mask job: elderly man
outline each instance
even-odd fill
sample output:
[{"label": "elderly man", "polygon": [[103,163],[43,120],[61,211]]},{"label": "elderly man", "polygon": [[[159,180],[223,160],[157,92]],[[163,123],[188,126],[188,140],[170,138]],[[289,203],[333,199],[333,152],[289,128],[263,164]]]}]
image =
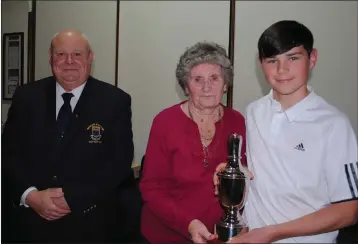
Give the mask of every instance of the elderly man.
[{"label": "elderly man", "polygon": [[131,97],[120,89],[94,78],[90,74],[94,54],[85,35],[75,30],[63,30],[56,34],[52,40],[49,52],[49,61],[54,75],[19,87],[13,97],[13,102],[8,114],[8,119],[3,134],[3,170],[9,182],[11,197],[12,204],[15,209],[14,214],[17,241],[28,241],[65,242],[69,241],[100,242],[130,241],[126,235],[132,230],[139,230],[139,221],[141,200],[131,167],[133,156],[133,147],[131,121]]}]

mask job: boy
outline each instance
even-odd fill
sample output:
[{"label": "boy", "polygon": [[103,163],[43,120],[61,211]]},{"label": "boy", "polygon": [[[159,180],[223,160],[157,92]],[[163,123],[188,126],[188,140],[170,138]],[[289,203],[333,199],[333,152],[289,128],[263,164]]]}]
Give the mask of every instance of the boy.
[{"label": "boy", "polygon": [[[317,50],[313,48],[313,36],[309,29],[296,21],[279,21],[264,31],[258,41],[259,61],[266,78],[272,89],[268,95],[250,104],[247,108],[247,156],[249,169],[253,175],[244,212],[250,231],[231,239],[231,243],[269,243],[273,242],[296,243],[335,243],[339,229],[353,224],[357,221],[358,211],[358,180],[357,145],[356,137],[347,117],[320,97],[307,84],[310,72],[315,66],[317,59]],[[218,181],[214,176],[214,185]],[[217,170],[223,169],[221,164]]]}]

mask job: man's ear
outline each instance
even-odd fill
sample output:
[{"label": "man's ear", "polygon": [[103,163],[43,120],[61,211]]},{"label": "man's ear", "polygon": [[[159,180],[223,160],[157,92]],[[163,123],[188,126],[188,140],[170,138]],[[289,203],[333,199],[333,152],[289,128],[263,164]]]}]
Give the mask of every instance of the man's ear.
[{"label": "man's ear", "polygon": [[94,59],[94,54],[92,50],[90,50],[89,55],[89,62],[92,63]]},{"label": "man's ear", "polygon": [[48,61],[51,66],[52,63],[52,48],[49,48],[48,53]]},{"label": "man's ear", "polygon": [[316,48],[313,48],[312,50],[309,59],[310,57],[310,63],[309,67],[311,71],[315,66],[318,59],[318,52]]}]

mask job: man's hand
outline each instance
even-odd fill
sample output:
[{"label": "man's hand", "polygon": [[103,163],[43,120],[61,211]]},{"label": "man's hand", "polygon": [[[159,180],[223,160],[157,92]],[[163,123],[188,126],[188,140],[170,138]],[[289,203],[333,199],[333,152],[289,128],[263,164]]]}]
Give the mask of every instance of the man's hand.
[{"label": "man's hand", "polygon": [[69,210],[70,212],[70,209],[67,203],[67,202],[64,197],[59,197],[61,198],[53,198],[53,203],[58,207],[65,210]]},{"label": "man's hand", "polygon": [[195,219],[191,221],[188,227],[188,231],[190,234],[192,238],[192,242],[195,243],[207,243],[207,241],[212,240],[213,240],[218,237],[217,236],[209,232],[204,224],[200,221],[196,219]]},{"label": "man's hand", "polygon": [[[213,182],[215,190],[215,195],[218,195],[219,194],[218,187],[219,183],[219,179],[217,175],[217,173],[218,173],[224,170],[227,164],[228,163],[220,163],[216,168],[213,178]],[[253,174],[246,168],[249,175],[251,181],[254,177]]]},{"label": "man's hand", "polygon": [[274,241],[274,228],[271,226],[261,228],[252,230],[247,232],[241,233],[237,236],[234,237],[230,239],[227,243],[270,243]]},{"label": "man's hand", "polygon": [[[64,196],[60,197],[52,198],[53,201],[55,205],[62,209],[69,210],[70,210],[70,209]],[[51,190],[60,194],[63,194],[62,189],[63,188],[55,188],[51,189]]]},{"label": "man's hand", "polygon": [[72,212],[68,209],[64,209],[59,207],[55,205],[53,200],[63,198],[64,194],[63,193],[53,189],[46,189],[48,190],[38,191],[31,191],[27,196],[25,201],[28,206],[29,206],[35,211],[42,217],[47,220],[52,221],[60,218]]}]

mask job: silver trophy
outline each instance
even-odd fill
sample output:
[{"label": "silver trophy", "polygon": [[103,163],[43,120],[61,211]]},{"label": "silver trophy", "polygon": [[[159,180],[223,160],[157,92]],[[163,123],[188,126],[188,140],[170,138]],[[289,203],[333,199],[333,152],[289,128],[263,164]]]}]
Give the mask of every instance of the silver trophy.
[{"label": "silver trophy", "polygon": [[224,207],[225,213],[220,222],[216,226],[216,232],[220,241],[226,242],[231,238],[239,234],[246,225],[245,221],[238,212],[244,207],[246,198],[247,188],[247,179],[242,171],[241,158],[241,152],[243,139],[241,135],[237,134],[230,134],[228,138],[228,162],[225,169],[222,172],[218,173],[219,183],[219,196],[221,205]]}]

